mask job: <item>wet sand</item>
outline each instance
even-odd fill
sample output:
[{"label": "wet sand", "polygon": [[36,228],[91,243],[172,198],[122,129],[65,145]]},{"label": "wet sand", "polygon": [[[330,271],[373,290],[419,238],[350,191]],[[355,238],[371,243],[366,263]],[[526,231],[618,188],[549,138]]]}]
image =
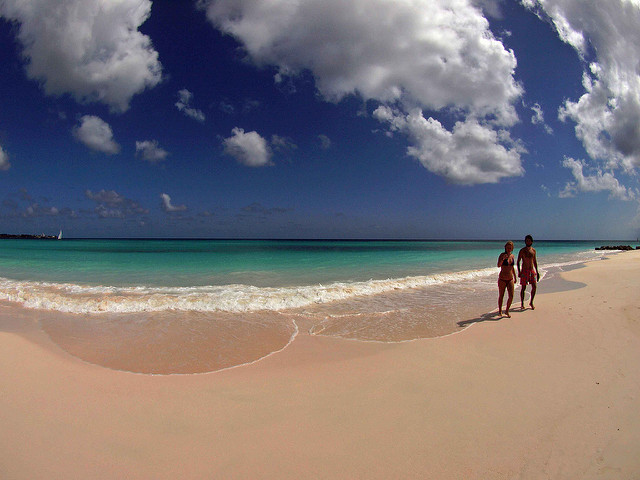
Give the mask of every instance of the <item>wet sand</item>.
[{"label": "wet sand", "polygon": [[474,287],[458,283],[388,292],[383,294],[358,296],[345,300],[277,311],[237,312],[195,312],[175,311],[128,313],[79,314],[47,311],[39,311],[37,319],[41,328],[55,344],[68,353],[89,363],[112,369],[136,373],[157,374],[187,374],[212,372],[249,364],[278,353],[289,346],[299,333],[389,343],[444,336],[461,331],[465,326],[463,322],[477,314],[491,310],[493,289],[485,283]]},{"label": "wet sand", "polygon": [[61,349],[40,329],[41,314],[3,303],[0,310],[0,477],[6,480],[90,478],[95,479],[327,478],[552,479],[628,479],[640,477],[640,416],[637,409],[640,393],[640,304],[636,301],[640,280],[640,252],[625,252],[561,275],[575,289],[546,292],[541,283],[535,311],[512,309],[512,319],[480,314],[461,332],[447,337],[388,344],[309,335],[302,331],[286,349],[251,365],[200,375],[144,375],[113,370],[83,361]]}]

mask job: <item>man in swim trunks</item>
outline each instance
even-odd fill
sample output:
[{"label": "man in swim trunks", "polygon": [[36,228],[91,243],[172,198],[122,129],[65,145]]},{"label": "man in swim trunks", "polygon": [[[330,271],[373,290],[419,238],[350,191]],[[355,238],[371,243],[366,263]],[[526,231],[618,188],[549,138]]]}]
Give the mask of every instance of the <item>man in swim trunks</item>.
[{"label": "man in swim trunks", "polygon": [[[534,240],[530,234],[525,237],[525,245],[519,252],[517,264],[518,275],[520,279],[521,289],[520,298],[521,296],[521,309],[524,310],[524,298],[527,284],[531,284],[531,294],[530,305],[533,310],[535,308],[533,303],[537,287],[537,283],[540,277],[538,271],[536,251],[532,246]],[[522,269],[520,263],[522,260]]]}]

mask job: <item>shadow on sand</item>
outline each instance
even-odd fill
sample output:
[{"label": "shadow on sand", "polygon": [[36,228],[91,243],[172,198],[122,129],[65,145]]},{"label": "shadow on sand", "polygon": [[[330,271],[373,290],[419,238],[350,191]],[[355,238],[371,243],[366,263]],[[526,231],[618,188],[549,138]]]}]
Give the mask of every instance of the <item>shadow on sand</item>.
[{"label": "shadow on sand", "polygon": [[[585,264],[578,264],[574,265],[564,266],[560,269],[556,268],[544,276],[543,293],[558,293],[583,288],[587,285],[581,282],[567,280],[558,274],[578,269],[585,268]],[[476,318],[457,322],[458,327],[466,327],[475,323],[481,323],[487,321],[497,321],[509,318],[504,315],[500,316],[495,309],[494,311],[483,314]],[[513,303],[511,307],[510,314],[517,314],[530,309],[529,303],[530,299],[530,294],[528,290],[525,297],[526,309],[521,309],[519,305],[519,292],[515,291]]]},{"label": "shadow on sand", "polygon": [[[500,315],[497,311],[493,311],[481,315],[481,316],[471,319],[457,322],[457,325],[461,327],[466,327],[472,324],[477,323],[481,323],[487,321],[499,321],[504,319],[509,320],[509,318],[505,315]],[[509,310],[511,315],[518,314],[531,309],[528,307],[523,310],[518,306],[517,308]]]}]

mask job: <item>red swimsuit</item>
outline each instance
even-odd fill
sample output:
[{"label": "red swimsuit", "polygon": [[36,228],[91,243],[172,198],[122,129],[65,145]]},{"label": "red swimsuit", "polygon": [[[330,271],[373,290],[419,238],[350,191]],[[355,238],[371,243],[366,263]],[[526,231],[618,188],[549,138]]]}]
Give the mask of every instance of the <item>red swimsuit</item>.
[{"label": "red swimsuit", "polygon": [[536,272],[534,268],[530,268],[532,269],[522,270],[520,274],[520,283],[523,287],[524,286],[528,284],[532,284],[533,285],[537,283],[537,276]]}]

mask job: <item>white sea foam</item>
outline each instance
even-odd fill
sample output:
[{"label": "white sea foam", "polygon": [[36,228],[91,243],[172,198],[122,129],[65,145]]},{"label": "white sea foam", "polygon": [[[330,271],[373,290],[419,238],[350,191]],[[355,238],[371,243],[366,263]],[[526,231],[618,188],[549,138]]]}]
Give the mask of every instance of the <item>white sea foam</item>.
[{"label": "white sea foam", "polygon": [[28,308],[49,310],[73,313],[128,313],[170,311],[225,312],[278,311],[316,304],[323,304],[355,297],[375,295],[393,291],[425,287],[453,282],[462,282],[484,277],[495,273],[495,269],[482,269],[461,272],[358,282],[337,282],[326,285],[283,287],[258,287],[247,285],[203,286],[193,287],[139,287],[89,286],[66,283],[62,284],[12,280],[0,277],[0,299],[17,302]]},{"label": "white sea foam", "polygon": [[[474,270],[390,279],[333,283],[302,286],[276,287],[260,287],[238,284],[218,286],[170,287],[138,286],[134,287],[92,286],[76,284],[23,281],[0,278],[0,299],[19,303],[28,308],[81,314],[157,312],[165,311],[222,312],[280,311],[318,304],[324,304],[352,298],[447,284],[479,281],[486,282],[497,273],[494,267]],[[581,259],[541,265],[541,273],[550,268],[577,264],[594,258],[593,253],[588,253]]]}]

